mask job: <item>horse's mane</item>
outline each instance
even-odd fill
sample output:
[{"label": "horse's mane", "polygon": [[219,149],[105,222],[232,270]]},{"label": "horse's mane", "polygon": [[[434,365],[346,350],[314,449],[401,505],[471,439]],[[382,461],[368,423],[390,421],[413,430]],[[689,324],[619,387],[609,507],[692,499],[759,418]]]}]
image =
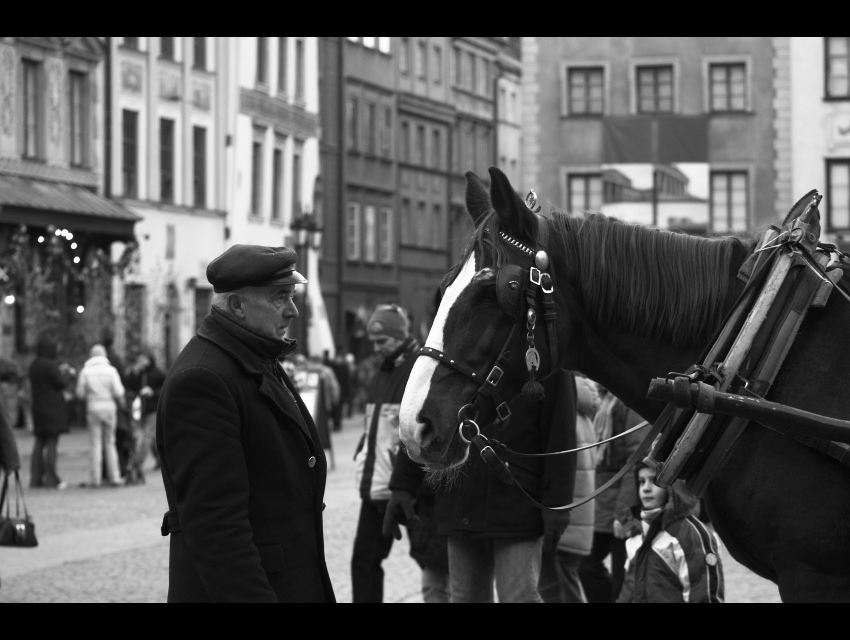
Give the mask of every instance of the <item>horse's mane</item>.
[{"label": "horse's mane", "polygon": [[589,320],[612,329],[658,338],[665,337],[679,347],[709,340],[722,319],[733,291],[737,269],[754,247],[756,240],[743,234],[718,237],[698,237],[657,228],[626,223],[618,219],[597,213],[570,214],[552,210],[553,227],[563,243],[562,256],[552,256],[553,260],[565,260],[567,271],[577,284],[580,297]]}]

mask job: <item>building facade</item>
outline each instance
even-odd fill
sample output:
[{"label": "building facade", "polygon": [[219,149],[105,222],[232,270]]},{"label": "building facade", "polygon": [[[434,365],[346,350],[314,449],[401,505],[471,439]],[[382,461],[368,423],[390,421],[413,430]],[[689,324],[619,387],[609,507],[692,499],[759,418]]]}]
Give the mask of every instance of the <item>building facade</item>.
[{"label": "building facade", "polygon": [[821,240],[838,246],[841,251],[850,254],[850,37],[778,37],[773,39],[775,55],[776,93],[774,102],[776,141],[776,208],[778,212],[787,211],[795,201],[812,189],[816,189],[824,197],[821,206]]},{"label": "building facade", "polygon": [[633,222],[699,233],[716,233],[764,227],[777,219],[774,153],[774,46],[771,38],[735,37],[656,38],[652,37],[543,37],[522,39],[523,168],[526,187],[534,187],[543,200],[565,210],[598,210]]},{"label": "building facade", "polygon": [[321,357],[323,350],[334,351],[332,339],[322,328],[327,326],[327,316],[319,283],[321,275],[318,258],[320,233],[302,239],[294,230],[298,226],[324,227],[319,145],[319,50],[317,37],[241,37],[233,39],[232,65],[236,72],[233,101],[237,107],[233,115],[235,136],[229,172],[232,183],[232,198],[229,202],[226,227],[227,246],[238,243],[293,247],[299,254],[298,270],[310,281],[297,301],[301,315],[290,327],[290,336],[299,340],[303,353]]},{"label": "building facade", "polygon": [[339,348],[360,358],[371,352],[364,325],[377,303],[399,302],[410,313],[413,331],[423,340],[435,313],[434,292],[441,278],[459,257],[472,226],[465,208],[465,171],[473,170],[487,181],[487,168],[503,157],[508,171],[519,171],[520,131],[518,109],[497,115],[497,87],[504,89],[506,106],[510,98],[518,101],[518,39],[457,37],[320,37],[321,151],[326,223],[321,262],[322,283],[330,321]]},{"label": "building facade", "polygon": [[162,367],[169,367],[209,309],[212,292],[204,274],[207,262],[224,249],[227,203],[225,149],[227,137],[227,80],[228,40],[211,37],[107,37],[110,64],[107,90],[110,101],[107,147],[110,151],[108,187],[112,198],[137,213],[141,219],[136,228],[140,256],[138,268],[116,293],[117,307],[122,310],[117,323],[116,346],[130,357],[140,349],[150,349]]},{"label": "building facade", "polygon": [[54,331],[63,344],[63,356],[78,365],[86,358],[92,342],[97,341],[113,326],[111,288],[112,276],[132,265],[134,229],[139,217],[125,207],[106,198],[108,165],[104,143],[107,117],[107,52],[103,42],[96,37],[1,37],[0,42],[0,246],[0,358],[15,361],[25,369],[34,353],[35,342],[43,329]]}]

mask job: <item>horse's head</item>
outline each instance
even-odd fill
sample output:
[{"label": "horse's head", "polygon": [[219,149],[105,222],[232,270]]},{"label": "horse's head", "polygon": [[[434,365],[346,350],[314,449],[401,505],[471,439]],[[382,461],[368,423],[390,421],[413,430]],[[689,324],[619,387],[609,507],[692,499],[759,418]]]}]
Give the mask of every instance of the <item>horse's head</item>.
[{"label": "horse's head", "polygon": [[[535,287],[545,289],[551,282],[546,274],[541,288],[540,273],[547,271],[539,256],[535,264],[539,230],[548,223],[529,209],[499,169],[490,167],[490,189],[472,172],[467,173],[466,206],[475,224],[475,230],[460,261],[444,278],[438,292],[438,310],[427,340],[412,370],[401,405],[400,436],[411,458],[434,469],[445,469],[463,464],[468,456],[468,442],[459,436],[459,425],[465,419],[473,419],[482,427],[495,421],[509,419],[508,402],[522,391],[531,374],[527,364],[538,357],[536,369],[548,372],[549,359],[540,303],[535,309],[536,319],[529,318],[527,302],[534,299]],[[536,272],[537,284],[528,285],[529,275]]]}]

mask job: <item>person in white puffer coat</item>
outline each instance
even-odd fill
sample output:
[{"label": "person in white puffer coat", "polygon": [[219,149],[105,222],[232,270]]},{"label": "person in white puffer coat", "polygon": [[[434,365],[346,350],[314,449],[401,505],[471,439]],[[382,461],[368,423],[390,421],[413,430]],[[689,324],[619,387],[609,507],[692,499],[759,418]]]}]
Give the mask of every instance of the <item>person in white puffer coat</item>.
[{"label": "person in white puffer coat", "polygon": [[106,460],[107,486],[117,486],[122,484],[119,468],[116,444],[117,403],[124,403],[125,390],[117,369],[109,363],[104,345],[96,344],[90,349],[90,357],[85,363],[78,377],[76,389],[77,398],[86,400],[86,412],[91,452],[91,472],[89,486],[98,487],[102,485],[103,463],[104,456]]}]

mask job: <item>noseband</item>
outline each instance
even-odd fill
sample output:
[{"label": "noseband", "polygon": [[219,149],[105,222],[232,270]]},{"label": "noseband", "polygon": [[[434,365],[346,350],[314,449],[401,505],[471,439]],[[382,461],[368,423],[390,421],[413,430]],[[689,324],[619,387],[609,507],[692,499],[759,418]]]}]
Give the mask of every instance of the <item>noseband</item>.
[{"label": "noseband", "polygon": [[[540,356],[535,346],[535,332],[538,317],[537,300],[541,299],[544,321],[547,326],[550,355],[549,368],[554,368],[558,355],[555,324],[555,308],[552,279],[546,270],[550,263],[546,248],[548,241],[548,220],[538,216],[537,251],[531,249],[518,240],[503,232],[498,232],[501,238],[533,259],[533,265],[526,269],[518,265],[508,264],[498,269],[496,276],[497,300],[506,314],[514,318],[514,323],[495,361],[486,375],[473,369],[458,359],[434,348],[423,346],[417,355],[431,357],[452,368],[479,385],[472,397],[458,412],[459,434],[463,442],[470,443],[477,434],[468,439],[464,434],[464,427],[473,427],[477,433],[478,402],[482,397],[487,398],[494,404],[497,417],[496,424],[504,427],[510,420],[511,412],[500,388],[510,356],[510,348],[517,332],[524,320],[528,347],[525,356],[529,379],[522,391],[531,400],[543,399],[543,387],[536,381],[540,366]],[[528,201],[534,202],[529,194]]]}]

